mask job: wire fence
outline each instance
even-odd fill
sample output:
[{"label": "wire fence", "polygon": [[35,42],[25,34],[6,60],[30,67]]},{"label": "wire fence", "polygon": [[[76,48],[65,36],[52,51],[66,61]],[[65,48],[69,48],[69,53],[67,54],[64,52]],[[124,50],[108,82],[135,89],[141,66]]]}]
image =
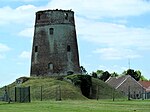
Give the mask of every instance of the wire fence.
[{"label": "wire fence", "polygon": [[[54,85],[54,86],[50,88],[51,87],[40,85],[42,86],[30,86],[30,93],[31,101],[36,101],[51,100],[55,100],[57,101],[69,99],[79,99],[79,96],[81,96],[81,91],[78,91],[78,92],[72,89],[63,88],[61,85]],[[9,101],[5,98],[7,94],[8,99],[9,97],[11,101],[15,101],[15,87],[11,87],[7,86],[5,88],[4,86],[1,90],[0,88],[0,101]],[[83,96],[82,98],[84,98]]]},{"label": "wire fence", "polygon": [[[37,101],[52,100],[61,101],[59,100],[73,99],[77,99],[86,98],[82,96],[82,92],[81,91],[77,91],[73,89],[69,88],[71,89],[66,88],[61,85],[54,85],[50,87],[45,85],[38,86],[34,85],[35,86],[30,86],[30,93],[31,101]],[[121,98],[123,96],[125,96],[121,92],[116,90],[113,88],[108,88],[110,89],[97,85],[92,85],[91,89],[90,90],[90,97],[88,98],[94,99],[98,99],[96,100],[103,99],[112,99],[114,102],[114,99]],[[11,87],[12,86],[6,86],[0,89],[0,101],[7,101],[12,100],[10,101],[15,101],[15,86]],[[104,92],[104,88],[107,89],[107,92]],[[144,95],[142,95],[141,98],[146,99],[142,97]],[[128,92],[130,95],[130,90]],[[130,98],[131,96],[132,95],[128,96]]]}]

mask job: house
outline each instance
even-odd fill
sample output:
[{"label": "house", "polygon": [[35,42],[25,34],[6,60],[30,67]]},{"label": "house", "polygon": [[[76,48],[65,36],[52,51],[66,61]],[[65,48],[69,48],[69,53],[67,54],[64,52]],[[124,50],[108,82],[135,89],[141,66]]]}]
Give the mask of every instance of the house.
[{"label": "house", "polygon": [[139,81],[139,83],[143,86],[146,91],[145,92],[145,97],[146,99],[150,99],[150,81]]},{"label": "house", "polygon": [[122,93],[130,98],[137,99],[144,98],[144,94],[143,96],[145,89],[142,85],[129,75],[125,75],[125,76],[116,77],[112,77],[108,78],[105,82],[116,89],[122,92]]}]

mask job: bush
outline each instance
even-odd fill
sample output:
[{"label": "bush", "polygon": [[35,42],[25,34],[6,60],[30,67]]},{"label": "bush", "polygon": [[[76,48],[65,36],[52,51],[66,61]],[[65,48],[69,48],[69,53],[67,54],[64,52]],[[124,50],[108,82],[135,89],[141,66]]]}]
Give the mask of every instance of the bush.
[{"label": "bush", "polygon": [[92,85],[92,83],[91,76],[87,75],[69,75],[71,76],[67,76],[67,79],[71,80],[72,83],[76,86],[80,87],[81,90],[83,95],[88,98],[90,97],[90,89]]}]

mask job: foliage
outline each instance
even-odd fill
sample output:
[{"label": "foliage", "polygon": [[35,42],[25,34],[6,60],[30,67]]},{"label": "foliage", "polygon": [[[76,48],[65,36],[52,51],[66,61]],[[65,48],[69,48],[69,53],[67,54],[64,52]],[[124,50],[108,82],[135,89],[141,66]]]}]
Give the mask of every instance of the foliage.
[{"label": "foliage", "polygon": [[132,69],[128,69],[126,75],[130,75],[132,77],[137,81],[139,81],[141,77],[141,72],[139,71],[135,71]]},{"label": "foliage", "polygon": [[69,75],[71,76],[67,76],[66,78],[71,80],[74,84],[75,85],[79,87],[80,87],[81,90],[83,95],[89,98],[90,92],[90,88],[92,84],[91,77],[92,76],[86,75]]},{"label": "foliage", "polygon": [[[149,81],[142,74],[140,78],[141,81]],[[149,80],[150,81],[150,80]]]},{"label": "foliage", "polygon": [[128,73],[126,72],[128,71],[124,70],[121,75],[126,75]]},{"label": "foliage", "polygon": [[123,72],[122,75],[129,75],[133,77],[136,81],[143,80],[141,81],[145,80],[147,81],[147,80],[142,74],[140,70],[138,70],[128,69],[128,70]]},{"label": "foliage", "polygon": [[98,78],[104,81],[108,79],[110,77],[108,76],[114,77],[118,77],[120,75],[129,75],[133,77],[136,81],[142,80],[146,80],[147,82],[147,80],[142,74],[140,70],[137,70],[130,69],[123,71],[122,74],[119,74],[115,72],[111,73],[111,76],[110,73],[107,71],[104,72],[103,70],[97,70],[96,72],[92,72],[92,77],[97,78]]},{"label": "foliage", "polygon": [[97,70],[96,73],[99,78],[104,72],[103,70]]},{"label": "foliage", "polygon": [[92,77],[94,78],[98,78],[97,73],[96,72],[92,72]]},{"label": "foliage", "polygon": [[111,77],[118,77],[120,75],[118,73],[114,72],[112,74],[111,72]]},{"label": "foliage", "polygon": [[87,73],[86,69],[82,66],[80,66],[81,74],[84,75]]},{"label": "foliage", "polygon": [[101,74],[105,71],[101,70],[97,70],[96,72],[97,74]]},{"label": "foliage", "polygon": [[[102,81],[96,78],[92,78],[92,79],[91,81],[91,77],[87,75],[71,75],[67,76],[67,79],[70,79],[74,84],[75,85],[81,87],[81,89],[83,94],[88,96],[88,98],[96,99],[98,97],[101,99],[111,99],[112,97],[112,92],[114,89],[110,86]],[[123,93],[121,93],[115,90],[114,93],[115,93],[115,97],[118,98],[122,98],[125,96],[121,94]],[[92,80],[92,84],[91,82]],[[86,92],[85,90],[86,88]],[[97,90],[98,88],[98,92]],[[82,85],[84,86],[81,86]]]},{"label": "foliage", "polygon": [[115,99],[121,98],[125,98],[125,97],[121,92],[116,90],[109,85],[103,81],[96,78],[92,78],[92,86],[91,91],[92,89],[91,94],[91,98],[94,99],[98,99],[96,98],[101,99],[112,99],[113,93],[115,97]]},{"label": "foliage", "polygon": [[107,71],[106,71],[104,72],[103,72],[101,76],[99,78],[100,80],[105,81],[112,75]]}]

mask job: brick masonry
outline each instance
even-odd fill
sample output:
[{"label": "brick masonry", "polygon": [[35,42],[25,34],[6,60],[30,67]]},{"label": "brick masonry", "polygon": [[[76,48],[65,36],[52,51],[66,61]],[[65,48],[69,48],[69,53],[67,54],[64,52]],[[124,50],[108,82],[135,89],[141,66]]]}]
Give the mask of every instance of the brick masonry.
[{"label": "brick masonry", "polygon": [[36,14],[35,26],[34,33],[31,63],[31,76],[42,76],[61,75],[65,75],[75,73],[80,73],[80,68],[78,50],[77,40],[76,33],[74,17],[74,12],[70,10],[46,10],[44,11],[38,11]]}]

